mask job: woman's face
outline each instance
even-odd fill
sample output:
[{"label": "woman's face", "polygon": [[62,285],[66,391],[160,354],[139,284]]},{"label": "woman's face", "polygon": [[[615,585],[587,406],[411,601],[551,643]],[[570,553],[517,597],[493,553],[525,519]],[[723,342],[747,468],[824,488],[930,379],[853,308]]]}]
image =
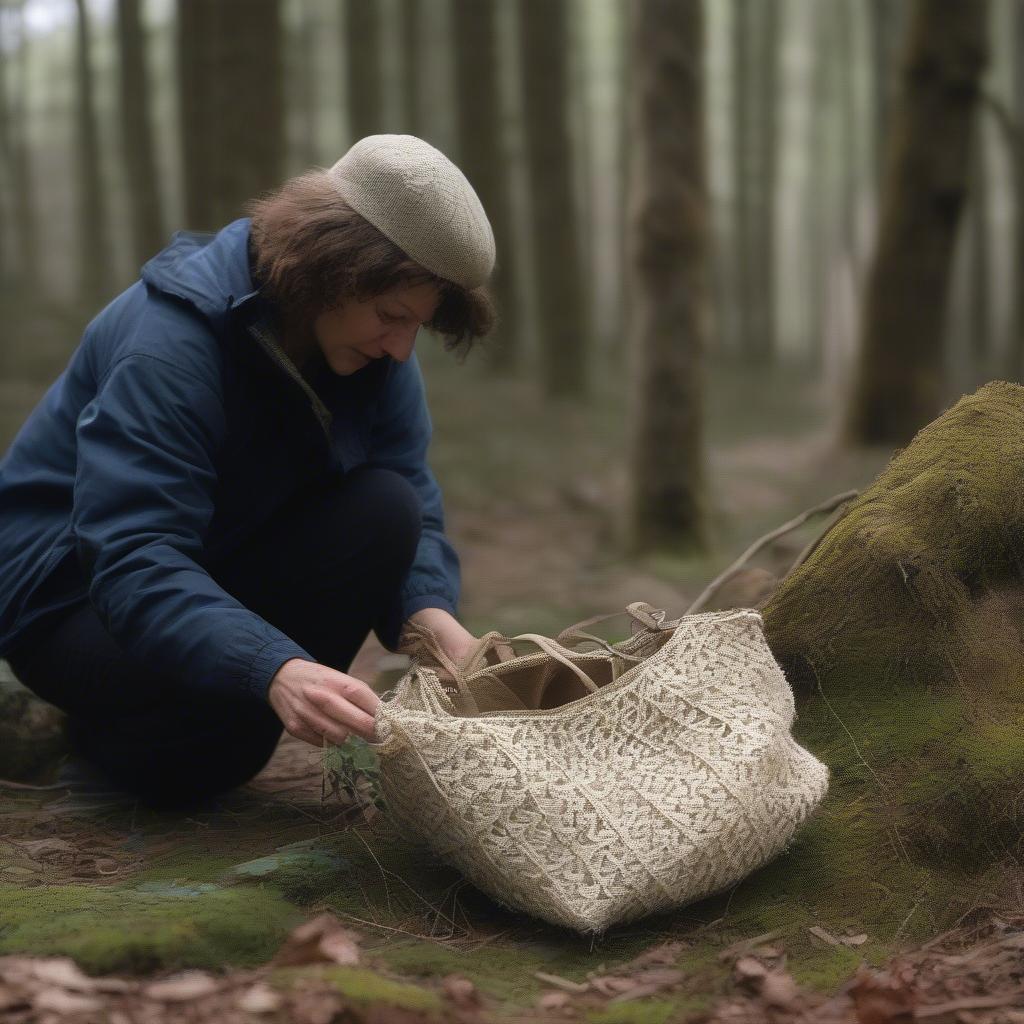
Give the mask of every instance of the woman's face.
[{"label": "woman's face", "polygon": [[339,375],[349,375],[368,365],[370,361],[387,355],[400,362],[406,361],[412,353],[418,330],[422,324],[432,319],[440,302],[440,292],[436,284],[425,283],[394,289],[363,301],[349,300],[341,307],[321,313],[314,322],[313,331],[317,343],[332,371]]}]

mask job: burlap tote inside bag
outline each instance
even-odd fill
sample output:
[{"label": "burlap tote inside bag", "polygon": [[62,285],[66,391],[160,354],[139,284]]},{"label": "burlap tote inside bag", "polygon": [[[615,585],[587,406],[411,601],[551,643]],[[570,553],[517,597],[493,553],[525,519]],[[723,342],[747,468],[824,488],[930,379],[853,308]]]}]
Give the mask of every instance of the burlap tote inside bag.
[{"label": "burlap tote inside bag", "polygon": [[[790,686],[766,644],[759,612],[749,609],[694,614],[666,624],[663,612],[638,603],[629,607],[635,631],[614,646],[593,636],[572,646],[530,633],[512,639],[489,633],[461,667],[447,663],[446,682],[428,656],[418,658],[377,709],[375,743],[384,797],[396,822],[501,904],[588,934],[699,899],[733,884],[780,853],[827,792],[828,769],[793,739],[794,702]],[[541,648],[533,654],[515,655],[513,648],[526,639]],[[429,648],[429,630],[420,635]]]}]

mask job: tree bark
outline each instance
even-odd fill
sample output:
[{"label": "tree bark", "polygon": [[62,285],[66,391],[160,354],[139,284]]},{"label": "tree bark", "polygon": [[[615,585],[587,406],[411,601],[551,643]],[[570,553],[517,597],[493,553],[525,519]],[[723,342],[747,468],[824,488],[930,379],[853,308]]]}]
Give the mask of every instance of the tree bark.
[{"label": "tree bark", "polygon": [[91,34],[84,0],[76,0],[76,143],[77,147],[79,283],[81,298],[88,304],[105,296],[112,279],[111,266],[112,252],[107,225],[107,207],[101,174],[99,144],[93,93],[93,76],[90,56]]},{"label": "tree bark", "polygon": [[366,136],[382,133],[383,103],[381,54],[380,45],[380,13],[377,0],[344,0],[345,46],[349,121],[353,143]]},{"label": "tree bark", "polygon": [[139,0],[117,0],[117,33],[120,73],[120,107],[123,159],[125,164],[129,194],[134,260],[139,267],[165,244],[159,196],[159,175],[156,164],[149,108],[149,81],[146,66],[146,38],[141,21]]},{"label": "tree bark", "polygon": [[903,93],[895,113],[887,164],[878,242],[869,277],[858,367],[844,425],[845,439],[854,444],[903,444],[941,411],[944,403],[944,330],[954,243],[967,193],[973,123],[978,101],[980,79],[987,57],[987,0],[917,0],[913,6],[902,64]]},{"label": "tree bark", "polygon": [[283,42],[278,0],[178,0],[178,65],[187,227],[196,230],[216,230],[242,214],[245,201],[280,184],[284,166]]},{"label": "tree bark", "polygon": [[583,297],[581,264],[575,213],[573,154],[570,137],[567,76],[568,0],[521,0],[519,8],[519,48],[532,232],[538,306],[538,335],[543,379],[547,394],[556,397],[580,397],[588,388],[589,327]]},{"label": "tree bark", "polygon": [[[421,0],[401,0],[400,10],[402,66],[402,91],[406,129],[408,133],[419,136],[422,131],[422,121],[420,91],[420,68],[421,64],[419,42],[420,34]],[[496,70],[492,69],[492,74],[496,74]]]},{"label": "tree bark", "polygon": [[478,194],[490,221],[495,235],[497,258],[492,286],[501,319],[490,343],[494,345],[492,367],[503,369],[516,364],[518,354],[518,307],[520,299],[514,276],[511,229],[511,196],[507,172],[508,161],[502,147],[501,111],[497,72],[496,0],[454,0],[453,15],[458,143],[460,167]]},{"label": "tree bark", "polygon": [[756,270],[756,256],[752,244],[753,205],[751,164],[752,152],[751,65],[753,33],[751,0],[734,0],[732,14],[733,160],[733,206],[731,247],[735,257],[733,294],[735,331],[732,348],[737,355],[747,356],[753,347],[754,319],[754,281]]},{"label": "tree bark", "polygon": [[671,548],[700,551],[707,543],[703,433],[703,358],[708,327],[708,205],[705,150],[702,0],[634,0],[632,33],[634,66],[630,172],[629,339],[634,362],[631,452],[631,536],[635,549]]}]

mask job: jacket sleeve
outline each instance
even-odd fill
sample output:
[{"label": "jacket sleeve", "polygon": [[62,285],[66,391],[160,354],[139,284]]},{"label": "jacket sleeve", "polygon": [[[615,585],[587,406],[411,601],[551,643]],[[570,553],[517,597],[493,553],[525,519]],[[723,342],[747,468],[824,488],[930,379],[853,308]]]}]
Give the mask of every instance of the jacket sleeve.
[{"label": "jacket sleeve", "polygon": [[271,678],[286,660],[296,657],[315,661],[304,649],[222,589],[198,562],[212,513],[216,475],[214,456],[225,431],[224,407],[215,389],[190,371],[155,356],[134,352],[115,363],[79,416],[76,427],[77,461],[71,522],[78,557],[89,583],[89,597],[108,631],[122,649],[141,660],[225,694],[247,693],[264,700]]},{"label": "jacket sleeve", "polygon": [[414,354],[406,363],[395,363],[381,397],[370,443],[370,460],[372,464],[395,470],[411,482],[419,496],[422,508],[422,533],[413,563],[395,603],[376,628],[382,643],[391,650],[395,647],[402,624],[415,612],[428,607],[441,608],[456,616],[460,590],[460,568],[458,556],[444,532],[444,517],[441,490],[427,462],[426,455],[432,435],[432,425],[427,405],[423,377]]}]

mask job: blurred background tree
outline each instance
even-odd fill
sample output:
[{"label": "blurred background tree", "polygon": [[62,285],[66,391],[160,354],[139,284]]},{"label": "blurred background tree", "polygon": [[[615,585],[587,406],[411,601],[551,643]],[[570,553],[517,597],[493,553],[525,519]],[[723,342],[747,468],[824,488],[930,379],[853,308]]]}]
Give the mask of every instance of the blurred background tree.
[{"label": "blurred background tree", "polygon": [[[848,486],[862,486],[917,428],[984,380],[1021,374],[1024,261],[1024,3],[1012,0],[709,0],[674,4],[603,0],[0,0],[0,438],[5,445],[66,362],[88,321],[179,228],[214,231],[239,215],[243,201],[310,166],[330,166],[361,134],[414,131],[453,157],[481,194],[500,244],[495,289],[502,320],[493,340],[460,366],[426,335],[419,344],[435,418],[434,465],[444,487],[451,528],[465,561],[466,615],[478,628],[540,628],[640,597],[681,605],[728,557],[782,519]],[[778,572],[794,551],[783,543],[774,556]]]}]

